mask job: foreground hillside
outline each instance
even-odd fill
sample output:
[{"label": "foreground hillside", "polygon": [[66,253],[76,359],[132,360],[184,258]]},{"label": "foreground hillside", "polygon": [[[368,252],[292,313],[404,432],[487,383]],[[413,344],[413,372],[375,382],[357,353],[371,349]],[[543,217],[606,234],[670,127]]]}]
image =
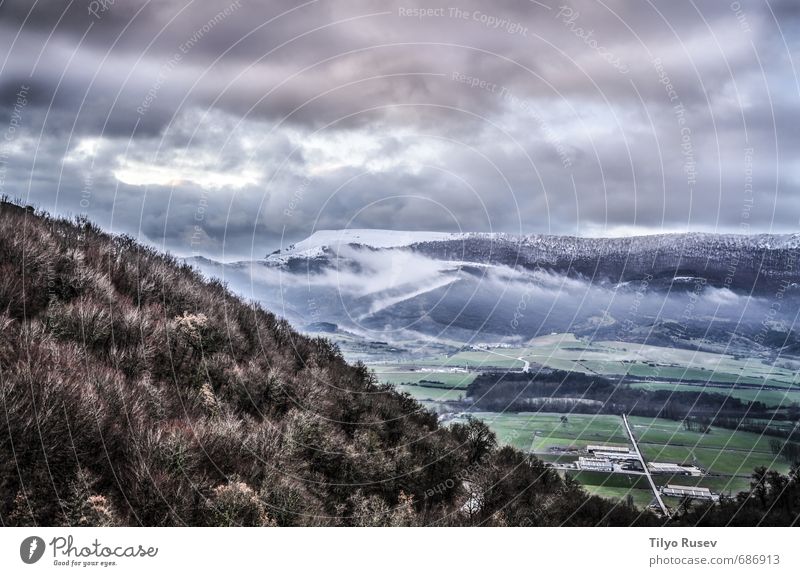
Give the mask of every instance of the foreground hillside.
[{"label": "foreground hillside", "polygon": [[74,223],[43,216],[5,202],[0,207],[0,373],[0,519],[3,525],[442,525],[585,525],[654,522],[650,517],[586,494],[542,465],[509,448],[497,449],[495,438],[478,422],[443,430],[414,400],[378,385],[363,366],[349,366],[327,340],[303,338],[275,316],[230,294],[220,283],[203,281],[195,271],[126,238],[108,236],[82,219]]}]

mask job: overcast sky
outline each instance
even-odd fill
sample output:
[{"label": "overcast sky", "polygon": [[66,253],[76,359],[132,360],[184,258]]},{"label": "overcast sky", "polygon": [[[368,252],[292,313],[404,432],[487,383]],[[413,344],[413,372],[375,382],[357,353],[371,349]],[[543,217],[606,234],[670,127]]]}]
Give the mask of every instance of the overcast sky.
[{"label": "overcast sky", "polygon": [[259,257],[316,229],[363,228],[613,235],[666,231],[789,232],[800,228],[800,82],[798,78],[800,2],[667,0],[659,2],[513,0],[436,2],[230,0],[0,0],[0,191],[59,214],[84,213],[113,232],[125,232],[177,254],[203,254],[218,258]]}]

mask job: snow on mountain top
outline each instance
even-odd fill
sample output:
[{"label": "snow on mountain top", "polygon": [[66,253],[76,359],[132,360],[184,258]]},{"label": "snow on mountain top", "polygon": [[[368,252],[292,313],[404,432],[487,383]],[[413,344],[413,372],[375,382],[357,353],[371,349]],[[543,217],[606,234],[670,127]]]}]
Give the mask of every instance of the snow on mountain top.
[{"label": "snow on mountain top", "polygon": [[421,242],[442,241],[457,239],[460,235],[453,233],[414,231],[403,231],[372,229],[347,229],[343,230],[317,230],[311,236],[284,249],[280,253],[280,257],[303,257],[308,258],[323,254],[324,248],[330,248],[336,250],[339,246],[348,245],[361,245],[376,248],[391,248],[404,247]]}]

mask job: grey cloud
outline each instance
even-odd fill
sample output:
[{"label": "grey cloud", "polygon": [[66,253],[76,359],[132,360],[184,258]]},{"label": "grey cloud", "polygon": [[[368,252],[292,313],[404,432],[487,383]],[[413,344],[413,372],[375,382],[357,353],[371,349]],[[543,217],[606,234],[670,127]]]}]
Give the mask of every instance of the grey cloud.
[{"label": "grey cloud", "polygon": [[[0,130],[11,122],[18,87],[31,86],[22,126],[8,155],[4,189],[60,211],[87,212],[98,221],[180,252],[194,232],[207,253],[263,254],[283,239],[294,240],[319,227],[357,226],[559,232],[626,227],[737,230],[741,225],[745,181],[744,148],[753,148],[754,205],[747,222],[756,230],[797,228],[800,199],[798,195],[796,110],[800,96],[786,46],[797,47],[797,10],[793,2],[742,1],[739,14],[727,3],[547,1],[548,8],[518,0],[492,4],[471,0],[449,3],[444,15],[422,19],[400,15],[400,9],[441,7],[424,0],[394,1],[259,2],[244,0],[224,18],[216,17],[232,3],[181,0],[117,2],[97,19],[87,13],[88,1],[5,2],[0,9]],[[208,175],[137,185],[117,180],[115,173],[126,161],[155,170],[205,166]],[[685,107],[685,127],[679,121],[653,59],[658,57],[678,99]],[[682,128],[688,128],[698,182],[687,184]],[[449,6],[506,22],[494,29],[486,19],[449,17]],[[76,157],[75,150],[95,140],[104,143],[95,157]],[[221,176],[253,175],[237,186],[209,184]],[[198,233],[194,220],[200,203],[209,204]],[[92,175],[92,201],[83,207],[87,173]],[[601,49],[625,65],[624,73],[601,57]],[[319,166],[325,153],[344,165]],[[577,16],[557,16],[564,5]],[[510,34],[512,23],[527,30]],[[323,152],[310,145],[321,138]]]}]

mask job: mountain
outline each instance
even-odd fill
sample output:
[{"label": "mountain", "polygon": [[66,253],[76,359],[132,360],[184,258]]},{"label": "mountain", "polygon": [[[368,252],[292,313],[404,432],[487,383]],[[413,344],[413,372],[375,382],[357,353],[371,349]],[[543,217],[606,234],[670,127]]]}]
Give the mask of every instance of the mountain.
[{"label": "mountain", "polygon": [[263,303],[298,325],[327,321],[370,337],[380,332],[382,339],[447,338],[465,342],[527,339],[555,331],[609,339],[676,343],[709,335],[718,340],[747,340],[756,349],[785,336],[791,347],[800,349],[800,342],[792,332],[793,313],[800,294],[800,234],[743,236],[693,233],[614,238],[589,238],[510,234],[413,232],[377,230],[318,231],[302,241],[268,255],[265,259],[225,264],[196,260],[190,262],[209,276],[225,280],[238,292]]},{"label": "mountain", "polygon": [[228,291],[217,280],[206,281],[192,268],[123,236],[108,236],[83,218],[69,222],[4,202],[0,203],[0,461],[0,524],[5,526],[160,525],[622,525],[655,523],[653,516],[588,495],[537,460],[509,447],[498,448],[494,435],[479,420],[445,427],[410,397],[378,384],[363,365],[348,365],[328,340],[298,335],[286,321]]},{"label": "mountain", "polygon": [[639,281],[650,276],[659,280],[690,277],[703,278],[712,286],[737,290],[756,291],[779,288],[783,282],[797,284],[800,273],[800,234],[768,235],[740,235],[695,233],[654,235],[617,238],[588,238],[569,236],[529,235],[513,235],[502,233],[448,233],[375,230],[317,231],[306,239],[267,256],[265,264],[292,267],[322,261],[340,260],[344,248],[368,249],[372,251],[406,249],[436,260],[533,270],[543,268],[555,273],[602,282],[618,283]]}]

